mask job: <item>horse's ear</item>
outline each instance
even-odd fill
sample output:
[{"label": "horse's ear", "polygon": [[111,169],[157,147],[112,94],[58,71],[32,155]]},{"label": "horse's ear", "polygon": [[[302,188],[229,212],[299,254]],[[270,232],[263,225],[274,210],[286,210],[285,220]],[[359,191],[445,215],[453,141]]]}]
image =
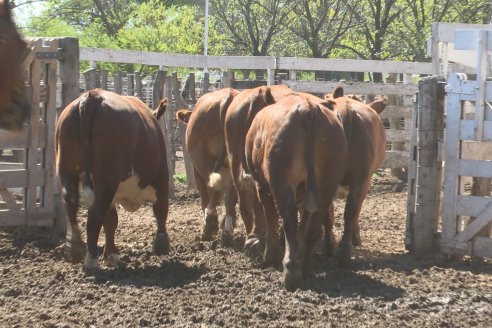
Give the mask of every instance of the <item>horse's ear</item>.
[{"label": "horse's ear", "polygon": [[344,95],[344,91],[342,86],[338,86],[340,87],[337,87],[333,93],[332,97],[335,98],[343,97]]},{"label": "horse's ear", "polygon": [[180,121],[185,124],[188,124],[192,111],[191,111],[187,109],[181,109],[176,112],[176,118]]}]

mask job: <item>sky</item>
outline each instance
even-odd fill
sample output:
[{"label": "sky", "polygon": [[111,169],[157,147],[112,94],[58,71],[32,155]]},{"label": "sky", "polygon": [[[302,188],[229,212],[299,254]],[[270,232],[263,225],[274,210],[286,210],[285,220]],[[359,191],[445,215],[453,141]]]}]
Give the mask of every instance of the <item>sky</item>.
[{"label": "sky", "polygon": [[17,6],[13,10],[14,17],[16,24],[20,27],[25,26],[27,21],[36,13],[41,11],[46,4],[48,0],[12,0]]}]

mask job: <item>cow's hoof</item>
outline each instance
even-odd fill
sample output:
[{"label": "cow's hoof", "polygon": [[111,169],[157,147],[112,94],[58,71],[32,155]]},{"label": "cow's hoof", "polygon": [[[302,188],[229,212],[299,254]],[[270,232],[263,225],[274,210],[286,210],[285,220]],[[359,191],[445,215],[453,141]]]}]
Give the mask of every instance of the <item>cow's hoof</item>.
[{"label": "cow's hoof", "polygon": [[80,241],[75,241],[67,240],[66,244],[65,245],[65,254],[68,260],[72,261],[74,263],[78,263],[82,262],[86,254],[86,246],[84,242]]},{"label": "cow's hoof", "polygon": [[205,222],[202,228],[201,236],[201,240],[206,241],[211,241],[215,239],[215,236],[219,229],[218,218],[216,215],[207,215],[205,219]]},{"label": "cow's hoof", "polygon": [[271,265],[273,266],[280,265],[282,256],[281,257],[282,253],[279,247],[275,247],[273,248],[266,248],[264,254],[263,260],[265,265],[269,266]]},{"label": "cow's hoof", "polygon": [[336,241],[335,243],[334,239],[324,238],[323,241],[323,245],[322,254],[326,257],[333,257],[337,248]]},{"label": "cow's hoof", "polygon": [[292,292],[299,288],[301,282],[303,278],[303,276],[299,265],[294,265],[290,264],[292,265],[284,265],[284,287],[288,292]]},{"label": "cow's hoof", "polygon": [[228,231],[222,231],[221,238],[222,245],[228,247],[232,246],[234,241],[234,236],[232,232]]},{"label": "cow's hoof", "polygon": [[107,267],[117,267],[117,266],[119,262],[119,256],[117,253],[114,253],[110,254],[104,258],[104,262]]},{"label": "cow's hoof", "polygon": [[157,255],[167,255],[169,252],[170,248],[170,244],[169,239],[167,233],[157,233],[154,243],[154,253]]},{"label": "cow's hoof", "polygon": [[262,248],[262,244],[261,239],[255,236],[250,236],[245,242],[243,249],[244,252],[248,257],[253,258],[261,258]]},{"label": "cow's hoof", "polygon": [[352,245],[358,247],[362,245],[361,238],[359,235],[358,236],[354,236],[352,239]]},{"label": "cow's hoof", "polygon": [[337,263],[340,268],[347,268],[350,266],[351,262],[351,247],[340,247],[336,250],[335,255]]},{"label": "cow's hoof", "polygon": [[98,270],[99,268],[99,263],[97,258],[98,257],[94,258],[88,253],[87,253],[85,258],[84,265],[84,269],[89,270]]}]

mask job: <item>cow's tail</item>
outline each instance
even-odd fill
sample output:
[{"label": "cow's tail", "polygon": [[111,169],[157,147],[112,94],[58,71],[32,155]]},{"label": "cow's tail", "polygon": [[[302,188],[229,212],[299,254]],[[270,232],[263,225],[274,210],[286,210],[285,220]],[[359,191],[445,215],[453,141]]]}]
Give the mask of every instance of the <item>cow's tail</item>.
[{"label": "cow's tail", "polygon": [[93,183],[91,174],[92,170],[92,134],[94,117],[97,110],[100,106],[103,100],[102,96],[98,90],[90,90],[81,100],[79,105],[80,125],[80,134],[84,149],[85,158],[83,178],[83,187],[82,198],[86,205],[89,206],[93,203],[94,199]]},{"label": "cow's tail", "polygon": [[315,115],[316,111],[320,111],[319,106],[310,104],[310,109],[301,113],[302,121],[306,133],[305,154],[306,166],[307,174],[306,191],[304,199],[304,206],[305,210],[311,213],[319,211],[318,204],[318,192],[315,173],[314,163],[315,163],[314,153],[315,133],[314,135],[316,122]]},{"label": "cow's tail", "polygon": [[[209,176],[208,186],[216,191],[223,191],[228,184],[230,183],[231,177],[228,163],[226,163],[227,159],[227,153],[226,148],[224,144],[217,159],[214,164],[212,171]],[[233,99],[236,96],[231,88],[229,94],[221,100],[219,107],[220,124],[224,129],[225,123],[225,118],[227,110]]]}]

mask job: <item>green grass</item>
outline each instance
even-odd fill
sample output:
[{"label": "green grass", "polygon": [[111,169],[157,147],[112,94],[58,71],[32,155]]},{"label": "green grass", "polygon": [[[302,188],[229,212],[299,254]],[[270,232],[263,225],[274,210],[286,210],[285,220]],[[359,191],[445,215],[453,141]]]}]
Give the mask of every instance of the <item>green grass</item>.
[{"label": "green grass", "polygon": [[177,174],[173,176],[175,181],[183,183],[186,183],[187,179],[186,174],[184,173],[180,173],[182,174]]}]

